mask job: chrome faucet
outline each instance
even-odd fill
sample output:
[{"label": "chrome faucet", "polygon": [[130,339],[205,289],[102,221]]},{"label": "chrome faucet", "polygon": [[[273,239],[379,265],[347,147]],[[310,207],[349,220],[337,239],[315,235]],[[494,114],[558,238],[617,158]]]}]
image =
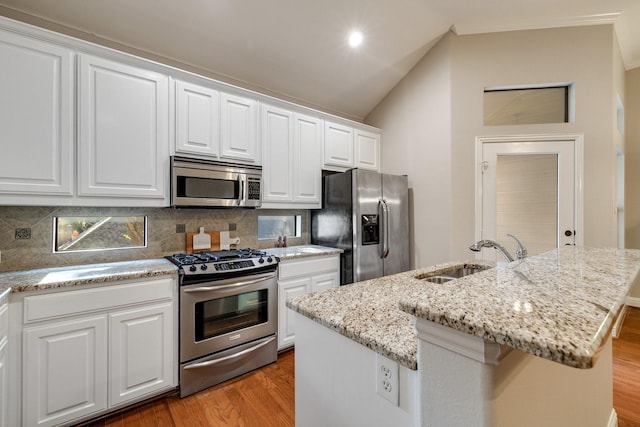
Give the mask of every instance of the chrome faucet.
[{"label": "chrome faucet", "polygon": [[[514,261],[514,257],[501,245],[495,241],[491,240],[481,240],[476,242],[469,247],[470,250],[477,252],[481,251],[482,248],[489,247],[494,248],[501,252],[506,259],[510,262]],[[520,241],[515,236],[511,234],[507,234],[507,236],[511,237],[517,242],[516,257],[515,259],[521,260],[527,256],[527,251]]]}]

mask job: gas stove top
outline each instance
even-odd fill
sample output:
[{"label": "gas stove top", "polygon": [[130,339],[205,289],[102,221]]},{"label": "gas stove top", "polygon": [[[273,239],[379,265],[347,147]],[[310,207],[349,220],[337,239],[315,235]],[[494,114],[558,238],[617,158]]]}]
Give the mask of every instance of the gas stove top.
[{"label": "gas stove top", "polygon": [[181,283],[208,280],[213,280],[255,274],[260,272],[273,271],[277,268],[280,258],[259,250],[247,248],[243,249],[199,252],[195,253],[181,253],[164,257],[179,267],[179,272],[181,279]]}]

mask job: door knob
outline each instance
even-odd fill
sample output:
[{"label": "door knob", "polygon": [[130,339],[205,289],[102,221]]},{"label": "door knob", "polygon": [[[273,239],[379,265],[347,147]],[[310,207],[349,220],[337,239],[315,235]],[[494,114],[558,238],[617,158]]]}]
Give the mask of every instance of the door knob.
[{"label": "door knob", "polygon": [[571,230],[567,230],[564,232],[565,236],[569,237],[573,235],[574,234]]}]

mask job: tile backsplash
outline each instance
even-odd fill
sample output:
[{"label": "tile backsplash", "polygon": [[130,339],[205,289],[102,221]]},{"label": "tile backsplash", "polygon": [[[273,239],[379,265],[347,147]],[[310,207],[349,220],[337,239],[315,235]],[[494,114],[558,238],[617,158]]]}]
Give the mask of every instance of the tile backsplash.
[{"label": "tile backsplash", "polygon": [[[209,231],[230,231],[230,237],[240,237],[240,247],[266,248],[275,246],[275,240],[257,240],[257,219],[259,215],[302,215],[302,234],[300,238],[289,238],[287,243],[291,246],[309,243],[310,217],[308,210],[232,209],[185,209],[163,208],[94,208],[72,207],[26,207],[0,206],[0,272],[60,266],[156,258],[185,251],[186,243],[186,232],[197,232],[200,226]],[[53,253],[53,218],[57,216],[140,216],[147,215],[147,247],[89,252]],[[184,233],[179,227],[184,224]]]}]

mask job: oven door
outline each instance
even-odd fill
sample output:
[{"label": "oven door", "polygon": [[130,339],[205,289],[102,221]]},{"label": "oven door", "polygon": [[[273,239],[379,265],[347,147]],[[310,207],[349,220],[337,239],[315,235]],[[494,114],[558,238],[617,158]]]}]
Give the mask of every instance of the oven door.
[{"label": "oven door", "polygon": [[270,335],[275,334],[277,330],[277,284],[275,272],[259,274],[184,286],[180,286],[180,359],[181,363]]}]

